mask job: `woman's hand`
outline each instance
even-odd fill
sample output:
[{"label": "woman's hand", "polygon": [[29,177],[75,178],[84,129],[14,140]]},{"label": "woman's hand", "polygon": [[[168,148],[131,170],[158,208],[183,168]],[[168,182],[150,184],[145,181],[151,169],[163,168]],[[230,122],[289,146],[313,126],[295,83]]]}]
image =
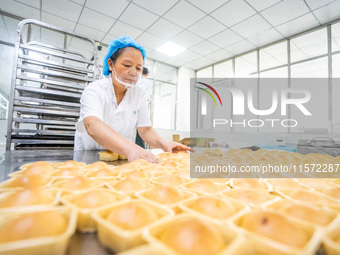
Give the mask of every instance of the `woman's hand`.
[{"label": "woman's hand", "polygon": [[144,159],[151,163],[160,163],[159,159],[153,154],[138,146],[135,146],[138,148],[134,148],[128,153],[127,158],[128,156],[128,161],[131,162],[138,159]]},{"label": "woman's hand", "polygon": [[161,149],[165,152],[176,153],[180,151],[190,151],[194,152],[194,150],[189,147],[184,145],[177,142],[175,142],[163,139],[160,143],[161,145]]}]

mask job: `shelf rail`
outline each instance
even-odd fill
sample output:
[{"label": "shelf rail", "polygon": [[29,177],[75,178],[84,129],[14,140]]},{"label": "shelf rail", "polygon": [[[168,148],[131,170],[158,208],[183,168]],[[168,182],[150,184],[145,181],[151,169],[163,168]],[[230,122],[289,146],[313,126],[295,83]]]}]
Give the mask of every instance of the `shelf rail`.
[{"label": "shelf rail", "polygon": [[76,33],[39,21],[31,19],[25,19],[18,24],[17,33],[12,71],[11,88],[8,106],[8,119],[6,143],[6,150],[24,150],[44,148],[55,149],[59,147],[73,149],[74,143],[75,124],[80,115],[80,99],[82,92],[88,84],[98,78],[97,46],[94,40],[83,35]]}]

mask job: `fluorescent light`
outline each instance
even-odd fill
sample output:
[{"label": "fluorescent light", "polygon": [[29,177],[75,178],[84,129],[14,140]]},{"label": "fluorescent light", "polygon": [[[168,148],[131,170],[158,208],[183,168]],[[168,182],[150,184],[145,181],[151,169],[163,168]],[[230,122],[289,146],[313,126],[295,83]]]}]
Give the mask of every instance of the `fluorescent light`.
[{"label": "fluorescent light", "polygon": [[177,55],[187,49],[183,47],[178,45],[171,42],[166,42],[166,43],[157,48],[156,51],[163,53],[169,56],[173,56]]}]

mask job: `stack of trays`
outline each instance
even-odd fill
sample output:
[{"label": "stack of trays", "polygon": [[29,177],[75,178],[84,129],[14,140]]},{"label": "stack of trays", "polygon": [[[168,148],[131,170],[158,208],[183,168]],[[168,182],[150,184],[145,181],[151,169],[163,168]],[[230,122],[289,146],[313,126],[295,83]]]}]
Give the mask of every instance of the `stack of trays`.
[{"label": "stack of trays", "polygon": [[[77,231],[83,233],[96,233],[101,244],[113,252],[125,255],[150,255],[155,254],[166,255],[193,254],[197,255],[250,254],[315,254],[323,248],[329,254],[340,254],[340,183],[338,179],[284,179],[200,178],[190,179],[190,154],[184,153],[171,154],[164,153],[157,156],[163,162],[156,165],[143,160],[138,160],[118,166],[109,165],[104,162],[97,162],[87,165],[81,162],[71,161],[55,163],[39,162],[23,165],[20,170],[10,175],[10,179],[0,184],[0,254],[65,254],[70,237]],[[280,158],[296,161],[306,161],[314,155],[287,154],[276,151],[265,151],[232,150],[217,155],[240,163],[244,160],[264,160],[276,162]],[[323,162],[340,159],[317,155]],[[202,160],[210,152],[204,152],[201,156]]]}]

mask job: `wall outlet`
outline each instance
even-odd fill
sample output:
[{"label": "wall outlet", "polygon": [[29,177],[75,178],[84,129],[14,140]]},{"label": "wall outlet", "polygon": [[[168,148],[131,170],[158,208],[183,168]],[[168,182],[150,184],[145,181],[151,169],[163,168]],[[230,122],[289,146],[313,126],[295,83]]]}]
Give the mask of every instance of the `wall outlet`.
[{"label": "wall outlet", "polygon": [[279,136],[281,137],[276,137],[276,145],[279,146],[285,146],[286,145],[286,141],[284,136]]}]

